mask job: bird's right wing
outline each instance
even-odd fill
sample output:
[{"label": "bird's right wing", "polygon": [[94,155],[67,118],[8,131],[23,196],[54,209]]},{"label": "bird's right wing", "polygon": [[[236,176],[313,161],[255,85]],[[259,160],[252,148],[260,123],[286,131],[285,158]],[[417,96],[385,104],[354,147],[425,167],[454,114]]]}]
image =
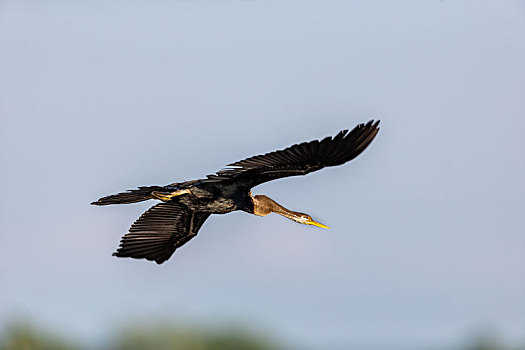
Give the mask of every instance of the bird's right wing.
[{"label": "bird's right wing", "polygon": [[271,180],[291,176],[304,175],[328,166],[340,165],[355,158],[368,147],[375,137],[379,129],[379,121],[375,122],[371,120],[366,124],[360,124],[351,131],[343,130],[334,137],[327,137],[320,141],[316,140],[294,145],[285,149],[251,157],[228,165],[229,168],[220,171],[215,175],[208,175],[207,181],[212,182],[233,180],[251,187]]},{"label": "bird's right wing", "polygon": [[143,214],[135,222],[131,227],[129,231],[122,239],[119,248],[113,255],[119,257],[143,258],[160,264],[169,259],[176,249],[195,237],[205,220],[209,217],[210,213],[196,212],[181,204],[176,202],[166,202],[155,205]]}]

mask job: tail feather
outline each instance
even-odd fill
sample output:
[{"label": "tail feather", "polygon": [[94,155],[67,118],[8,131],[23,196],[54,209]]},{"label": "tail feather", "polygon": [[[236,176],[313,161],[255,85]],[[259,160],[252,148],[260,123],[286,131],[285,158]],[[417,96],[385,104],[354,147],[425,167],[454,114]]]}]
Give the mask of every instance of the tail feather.
[{"label": "tail feather", "polygon": [[146,186],[144,187],[139,187],[139,188],[116,194],[103,197],[94,202],[90,203],[93,205],[100,205],[123,204],[127,204],[139,202],[147,200],[152,198],[152,191],[162,191],[164,187],[156,186]]}]

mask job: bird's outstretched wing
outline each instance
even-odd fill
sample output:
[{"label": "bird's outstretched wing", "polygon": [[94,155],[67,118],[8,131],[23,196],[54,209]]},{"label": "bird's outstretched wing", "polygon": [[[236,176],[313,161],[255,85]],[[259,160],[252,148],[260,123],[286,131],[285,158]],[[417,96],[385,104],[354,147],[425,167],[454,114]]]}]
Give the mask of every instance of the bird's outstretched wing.
[{"label": "bird's outstretched wing", "polygon": [[249,188],[265,182],[284,177],[302,175],[330,166],[340,165],[356,157],[367,148],[376,135],[379,129],[379,121],[375,122],[371,120],[366,124],[360,124],[351,131],[343,130],[334,137],[327,137],[320,141],[316,140],[294,145],[285,149],[248,158],[228,165],[226,169],[220,171],[215,175],[208,175],[208,182],[233,180],[245,183]]},{"label": "bird's outstretched wing", "polygon": [[113,255],[119,257],[143,258],[160,264],[169,259],[176,249],[186,243],[197,234],[204,221],[209,217],[210,213],[196,212],[181,204],[176,202],[167,202],[157,204],[141,215],[141,217],[134,222],[129,231],[122,239],[119,248]]}]

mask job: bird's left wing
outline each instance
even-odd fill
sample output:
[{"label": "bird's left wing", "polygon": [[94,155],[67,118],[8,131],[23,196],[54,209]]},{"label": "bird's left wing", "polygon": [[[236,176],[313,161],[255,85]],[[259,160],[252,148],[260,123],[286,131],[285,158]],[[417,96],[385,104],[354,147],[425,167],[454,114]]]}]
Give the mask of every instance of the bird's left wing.
[{"label": "bird's left wing", "polygon": [[210,182],[235,181],[240,184],[244,184],[249,188],[265,182],[284,177],[302,175],[330,166],[340,165],[355,158],[368,147],[375,137],[379,130],[379,121],[375,122],[371,120],[366,124],[360,124],[351,131],[343,130],[333,137],[327,137],[320,141],[316,140],[294,145],[285,149],[251,157],[231,164],[225,169],[220,171],[215,175],[208,175],[208,179],[204,180]]},{"label": "bird's left wing", "polygon": [[204,221],[209,217],[210,213],[196,212],[181,204],[176,202],[168,202],[155,205],[143,214],[134,222],[129,231],[122,239],[119,248],[113,255],[119,257],[143,258],[160,264],[169,259],[176,249],[186,243],[197,234]]}]

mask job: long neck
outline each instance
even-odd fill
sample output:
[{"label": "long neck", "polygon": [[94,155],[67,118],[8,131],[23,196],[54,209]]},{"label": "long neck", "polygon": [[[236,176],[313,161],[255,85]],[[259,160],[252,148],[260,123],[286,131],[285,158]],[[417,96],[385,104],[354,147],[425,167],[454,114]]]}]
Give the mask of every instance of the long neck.
[{"label": "long neck", "polygon": [[254,210],[254,214],[260,216],[265,216],[273,212],[288,218],[295,221],[302,215],[304,214],[287,209],[270,198],[266,196],[262,195],[253,195]]}]

